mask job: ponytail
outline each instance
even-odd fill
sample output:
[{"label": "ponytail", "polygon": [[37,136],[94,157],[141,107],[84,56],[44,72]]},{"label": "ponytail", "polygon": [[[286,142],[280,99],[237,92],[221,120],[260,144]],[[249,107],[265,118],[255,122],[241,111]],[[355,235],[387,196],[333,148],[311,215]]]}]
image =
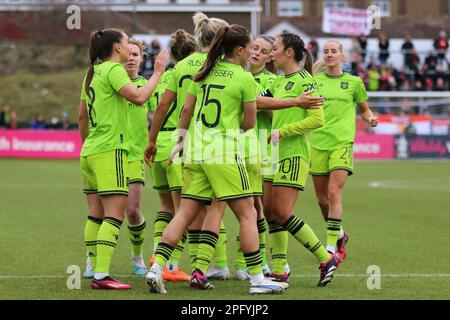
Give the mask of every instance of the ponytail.
[{"label": "ponytail", "polygon": [[94,64],[93,66],[92,62],[88,68],[88,69],[85,80],[85,84],[84,88],[86,95],[90,98],[91,98],[89,90],[90,85],[93,78],[94,70]]},{"label": "ponytail", "polygon": [[214,38],[213,43],[206,59],[205,63],[198,73],[194,77],[194,81],[197,82],[204,80],[208,75],[214,67],[219,59],[223,56],[228,57],[232,56],[235,48],[238,47],[243,47],[247,46],[250,41],[251,33],[244,27],[238,24],[231,24],[233,25],[221,28]]},{"label": "ponytail", "polygon": [[304,65],[304,69],[309,72],[312,76],[313,72],[313,58],[311,53],[306,47],[305,50],[305,56],[306,54]]},{"label": "ponytail", "polygon": [[198,73],[193,79],[196,83],[197,82],[204,80],[209,74],[217,62],[222,56],[228,57],[232,56],[235,48],[238,47],[246,47],[250,41],[251,34],[246,28],[240,25],[234,24],[233,25],[224,27],[219,30],[214,39],[211,47],[208,53],[207,58],[203,66]]},{"label": "ponytail", "polygon": [[326,70],[326,66],[325,62],[322,57],[313,65],[312,70],[313,71],[312,75],[316,75],[316,74],[324,72]]},{"label": "ponytail", "polygon": [[195,82],[199,82],[205,79],[209,74],[217,62],[219,58],[223,55],[224,51],[224,40],[225,36],[229,31],[230,27],[227,26],[220,29],[214,38],[213,43],[207,55],[207,58],[203,66],[200,70],[197,75],[195,75],[193,79]]},{"label": "ponytail", "polygon": [[226,21],[218,18],[210,18],[205,14],[201,12],[198,12],[193,15],[194,31],[194,35],[197,41],[198,46],[200,50],[210,46],[218,32],[220,28],[226,27],[230,25]]},{"label": "ponytail", "polygon": [[99,55],[99,46],[96,45],[98,41],[98,40],[103,34],[104,33],[100,30],[91,34],[90,43],[89,53],[90,65],[89,65],[85,81],[85,85],[84,89],[86,94],[89,98],[91,98],[89,90],[90,85],[93,78],[94,70],[94,65]]},{"label": "ponytail", "polygon": [[94,73],[94,66],[98,60],[102,61],[111,56],[114,43],[120,43],[122,36],[123,31],[118,29],[109,28],[109,29],[100,30],[92,33],[90,39],[89,55],[90,63],[86,76],[84,89],[87,96],[91,98],[89,90],[90,85],[92,81]]}]

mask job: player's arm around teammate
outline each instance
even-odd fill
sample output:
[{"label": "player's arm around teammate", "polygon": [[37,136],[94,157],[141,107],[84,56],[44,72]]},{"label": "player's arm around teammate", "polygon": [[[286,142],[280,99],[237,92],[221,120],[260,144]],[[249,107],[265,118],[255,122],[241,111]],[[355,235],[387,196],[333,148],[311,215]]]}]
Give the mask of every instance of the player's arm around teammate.
[{"label": "player's arm around teammate", "polygon": [[[253,207],[252,195],[249,189],[247,172],[235,148],[231,156],[229,148],[219,148],[214,155],[203,155],[199,163],[185,164],[182,198],[180,210],[164,232],[162,241],[158,246],[155,262],[146,278],[152,292],[164,292],[161,273],[168,256],[186,228],[195,218],[201,208],[215,196],[220,201],[226,201],[238,219],[240,226],[241,247],[250,271],[250,293],[266,293],[281,292],[283,284],[266,281],[262,273],[256,222],[256,213]],[[252,35],[243,26],[233,25],[221,29],[217,34],[204,66],[196,76],[190,90],[185,107],[190,110],[196,102],[195,111],[194,129],[199,131],[202,144],[206,147],[216,143],[221,139],[233,144],[237,149],[237,137],[236,132],[241,126],[242,113],[244,127],[253,127],[256,116],[256,93],[253,77],[242,68],[248,60]],[[191,283],[207,288],[204,284],[208,281],[203,274],[210,262],[199,251],[197,263],[198,270],[194,272]],[[217,107],[207,107],[203,104],[213,104]],[[184,125],[180,121],[180,129],[186,129]],[[219,159],[219,163],[206,160]],[[210,134],[215,137],[212,141]],[[209,256],[213,254],[204,252]]]},{"label": "player's arm around teammate", "polygon": [[320,86],[321,94],[326,98],[325,109],[325,126],[311,133],[311,167],[310,172],[313,178],[317,200],[323,216],[327,224],[327,250],[337,254],[340,259],[344,259],[346,255],[345,246],[349,238],[347,233],[342,228],[343,209],[342,202],[342,196],[347,177],[353,173],[353,146],[355,135],[355,103],[356,103],[364,121],[373,127],[377,125],[379,119],[372,114],[367,102],[368,98],[363,84],[360,78],[351,75],[342,71],[342,66],[344,59],[342,44],[335,40],[330,40],[323,47],[323,58],[316,63],[314,67],[316,71],[315,77]]},{"label": "player's arm around teammate", "polygon": [[[272,147],[272,157],[278,164],[278,168],[274,175],[272,185],[271,214],[273,221],[280,227],[288,231],[317,258],[320,263],[320,277],[318,286],[324,286],[330,281],[339,262],[335,256],[328,253],[311,228],[294,214],[294,209],[299,191],[304,189],[308,175],[310,158],[308,141],[304,133],[295,135],[285,135],[277,142],[275,138],[280,134],[272,134],[272,143],[278,142],[278,154]],[[278,77],[272,86],[273,97],[288,97],[297,96],[300,92],[308,90],[317,90],[317,85],[310,73],[312,65],[312,55],[305,47],[303,40],[296,35],[289,33],[283,33],[275,39],[272,54],[276,68],[283,71],[284,75]],[[298,129],[308,132],[323,125],[323,109],[310,109],[291,108],[273,111],[273,118],[272,127],[274,131],[280,133],[288,126],[296,124]],[[285,272],[285,258],[274,262],[273,273],[278,274]],[[299,68],[299,62],[305,59],[305,69]]]},{"label": "player's arm around teammate", "polygon": [[[92,284],[92,289],[130,289],[131,286],[112,279],[109,275],[110,262],[115,249],[121,224],[124,218],[128,191],[127,181],[128,173],[128,164],[127,157],[129,146],[127,127],[127,104],[125,99],[132,102],[147,101],[161,75],[168,56],[164,53],[157,57],[157,72],[145,87],[137,89],[131,82],[122,64],[129,60],[129,39],[124,31],[116,29],[105,29],[92,33],[89,51],[90,65],[82,89],[81,101],[85,101],[89,123],[89,133],[84,141],[80,156],[80,165],[84,180],[83,185],[87,197],[90,214],[85,228],[85,240],[88,252],[95,272]],[[86,134],[83,114],[81,114],[82,135]]]},{"label": "player's arm around teammate", "polygon": [[323,98],[319,96],[313,96],[314,90],[309,90],[294,98],[277,99],[272,97],[272,94],[268,90],[275,79],[276,75],[272,73],[274,69],[271,53],[272,51],[274,40],[273,38],[265,35],[260,35],[255,39],[252,50],[252,55],[249,61],[250,70],[256,81],[267,91],[257,97],[258,119],[261,122],[267,122],[266,117],[271,116],[271,111],[274,110],[289,108],[295,106],[306,108],[319,108],[323,103]]}]

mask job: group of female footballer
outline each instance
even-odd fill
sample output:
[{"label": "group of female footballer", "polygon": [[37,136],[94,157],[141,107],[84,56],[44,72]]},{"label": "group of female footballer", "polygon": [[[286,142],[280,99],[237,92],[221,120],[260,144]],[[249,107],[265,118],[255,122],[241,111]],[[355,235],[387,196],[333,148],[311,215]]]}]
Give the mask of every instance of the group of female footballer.
[{"label": "group of female footballer", "polygon": [[[92,32],[89,51],[90,65],[82,85],[79,114],[79,126],[83,144],[80,156],[80,164],[89,211],[84,233],[87,255],[85,277],[92,278],[92,289],[130,290],[132,286],[110,277],[110,263],[118,241],[120,228],[126,213],[132,250],[133,274],[145,276],[150,293],[167,293],[163,281],[188,281],[191,287],[199,289],[214,289],[211,279],[226,279],[230,277],[227,261],[226,240],[227,233],[222,220],[227,205],[239,221],[238,249],[235,258],[235,274],[239,280],[249,280],[249,294],[278,294],[289,287],[290,269],[286,259],[289,233],[318,259],[320,272],[318,286],[327,286],[346,253],[345,246],[350,236],[342,228],[342,193],[347,178],[353,171],[353,146],[355,135],[355,102],[364,121],[374,127],[379,122],[367,105],[368,98],[362,80],[343,71],[344,54],[341,42],[331,40],[325,43],[322,58],[313,66],[312,57],[300,36],[285,32],[273,38],[263,35],[254,38],[245,27],[197,13],[193,16],[194,35],[180,29],[172,34],[169,49],[163,51],[156,57],[153,76],[148,80],[139,75],[139,68],[145,58],[145,48],[141,42],[131,39],[122,30],[110,28]],[[308,175],[312,176],[319,206],[327,225],[327,242],[324,246],[309,225],[295,214],[294,209],[300,191],[304,189]],[[154,224],[153,254],[147,269],[143,259],[143,248],[146,224],[140,208],[145,181],[145,164],[149,165],[154,189],[159,191],[160,205]],[[191,274],[187,274],[178,266],[186,243],[189,248]],[[269,228],[271,267],[267,264],[266,241],[266,221]],[[150,134],[146,126],[149,109],[153,114]],[[169,52],[175,67],[166,70]]]}]

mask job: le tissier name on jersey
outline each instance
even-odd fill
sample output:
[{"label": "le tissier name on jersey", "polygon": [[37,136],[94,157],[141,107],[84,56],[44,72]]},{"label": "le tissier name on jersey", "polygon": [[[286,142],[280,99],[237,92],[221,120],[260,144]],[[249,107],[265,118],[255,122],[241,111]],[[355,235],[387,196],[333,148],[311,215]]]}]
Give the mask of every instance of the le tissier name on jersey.
[{"label": "le tissier name on jersey", "polygon": [[227,77],[231,79],[233,78],[234,72],[232,71],[221,69],[217,69],[219,70],[214,70],[210,73],[214,76],[217,77]]}]

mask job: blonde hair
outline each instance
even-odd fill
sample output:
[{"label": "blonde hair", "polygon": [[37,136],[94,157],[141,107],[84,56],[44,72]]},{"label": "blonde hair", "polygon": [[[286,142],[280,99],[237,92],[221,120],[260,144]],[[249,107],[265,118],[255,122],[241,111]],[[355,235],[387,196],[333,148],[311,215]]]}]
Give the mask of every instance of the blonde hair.
[{"label": "blonde hair", "polygon": [[328,43],[333,42],[337,44],[342,54],[343,52],[343,46],[341,42],[335,39],[331,39],[327,41],[326,41],[324,45],[324,46]]},{"label": "blonde hair", "polygon": [[146,58],[147,56],[147,54],[145,50],[146,49],[146,45],[141,41],[134,39],[129,39],[129,44],[131,44],[135,45],[139,48],[141,56],[141,57]]},{"label": "blonde hair", "polygon": [[324,58],[321,58],[315,62],[312,68],[313,75],[321,73],[325,71],[326,69],[326,65],[324,60],[322,59]]},{"label": "blonde hair", "polygon": [[225,56],[230,56],[233,54],[235,47],[244,47],[250,42],[251,38],[251,33],[244,27],[240,25],[234,24],[233,25],[224,27],[219,30],[208,53],[207,58],[203,66],[199,71],[194,77],[193,79],[195,82],[199,82],[205,79],[209,74],[216,64],[220,57]]},{"label": "blonde hair", "polygon": [[[316,74],[321,73],[326,71],[327,66],[322,56],[316,63],[315,62],[312,68],[313,74]],[[328,40],[324,45],[324,46],[328,43],[332,42],[337,44],[339,49],[342,54],[344,54],[343,50],[343,46],[341,42],[335,39],[330,39],[332,40]]]},{"label": "blonde hair", "polygon": [[193,15],[194,31],[194,35],[198,43],[199,49],[210,46],[215,36],[220,28],[229,26],[229,24],[224,20],[217,18],[208,18],[208,16],[201,12],[198,12]]}]

